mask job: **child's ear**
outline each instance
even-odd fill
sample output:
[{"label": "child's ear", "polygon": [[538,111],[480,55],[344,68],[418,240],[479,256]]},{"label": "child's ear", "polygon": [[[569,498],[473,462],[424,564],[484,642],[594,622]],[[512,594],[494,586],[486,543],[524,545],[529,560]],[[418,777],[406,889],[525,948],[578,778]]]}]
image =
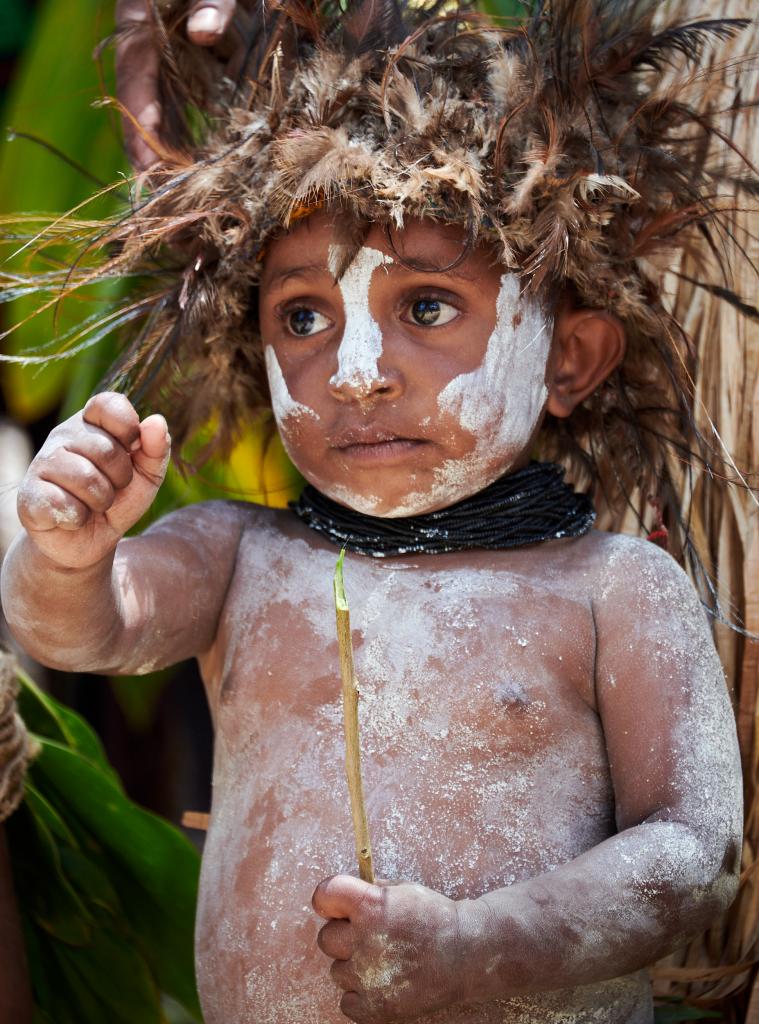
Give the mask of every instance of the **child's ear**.
[{"label": "child's ear", "polygon": [[622,322],[613,315],[601,310],[569,308],[565,305],[555,316],[553,341],[546,380],[549,392],[546,411],[559,418],[565,418],[608,377],[624,358],[626,337]]}]

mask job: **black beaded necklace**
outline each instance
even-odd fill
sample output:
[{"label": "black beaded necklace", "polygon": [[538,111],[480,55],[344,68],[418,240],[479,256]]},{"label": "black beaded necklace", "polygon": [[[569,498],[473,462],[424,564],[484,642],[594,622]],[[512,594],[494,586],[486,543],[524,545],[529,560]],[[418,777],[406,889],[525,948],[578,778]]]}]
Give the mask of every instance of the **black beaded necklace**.
[{"label": "black beaded necklace", "polygon": [[481,491],[446,508],[418,516],[398,518],[382,518],[359,513],[335,502],[308,484],[298,501],[291,503],[290,508],[305,524],[337,545],[358,553],[378,558],[415,553],[435,554],[471,549],[504,549],[586,534],[594,522],[595,512],[588,495],[577,492],[563,480],[564,469],[552,463],[534,461],[522,469],[502,477]]}]

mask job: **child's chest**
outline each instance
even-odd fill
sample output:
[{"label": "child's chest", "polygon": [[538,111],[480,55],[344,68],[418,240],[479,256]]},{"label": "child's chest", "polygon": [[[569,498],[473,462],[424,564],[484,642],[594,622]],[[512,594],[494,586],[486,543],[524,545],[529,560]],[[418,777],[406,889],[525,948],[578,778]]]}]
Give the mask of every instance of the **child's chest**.
[{"label": "child's chest", "polygon": [[[478,884],[505,884],[576,855],[608,832],[611,803],[603,735],[593,704],[594,632],[588,606],[527,575],[488,564],[458,565],[438,559],[430,569],[348,558],[345,571],[360,692],[361,743],[370,820],[374,818],[379,872],[387,877],[410,877],[463,896]],[[312,816],[340,839],[351,833],[344,778],[341,693],[332,590],[335,552],[309,549],[293,553],[286,548],[243,551],[221,630],[225,661],[216,693],[217,785],[226,781],[249,807],[276,807],[285,819]],[[426,852],[431,835],[444,835],[449,857],[432,868]],[[511,850],[506,868],[504,844]]]},{"label": "child's chest", "polygon": [[[592,706],[594,642],[592,618],[586,607],[522,575],[488,565],[436,564],[423,571],[353,558],[346,561],[345,574],[359,683],[363,777],[377,876],[419,882],[455,898],[471,897],[551,869],[599,843],[613,831],[613,801],[601,724]],[[315,938],[318,925],[309,907],[312,890],[325,875],[356,869],[349,801],[345,779],[341,695],[332,588],[336,551],[317,551],[300,543],[292,554],[288,547],[243,550],[228,599],[213,660],[204,666],[217,725],[213,809],[205,850],[199,910],[199,976],[232,979],[232,990],[258,992],[257,1020],[338,1022],[341,1018]],[[282,992],[281,972],[270,967],[286,955],[298,984],[290,995]],[[218,1020],[247,1019],[233,999],[218,1008]],[[271,1018],[260,1013],[262,1005],[271,1005]]]},{"label": "child's chest", "polygon": [[[404,737],[418,750],[456,733],[460,740],[465,732],[472,752],[498,750],[504,758],[555,743],[557,725],[562,732],[596,722],[594,707],[594,630],[588,606],[518,573],[479,566],[425,569],[353,558],[345,566],[346,588],[350,604],[355,664],[361,692],[362,724],[368,743],[404,745]],[[340,679],[332,588],[333,552],[311,551],[309,561],[272,561],[266,573],[254,558],[241,564],[227,604],[222,641],[224,660],[218,687],[219,725],[231,710],[260,720],[301,719],[316,727],[331,722],[339,709]]]}]

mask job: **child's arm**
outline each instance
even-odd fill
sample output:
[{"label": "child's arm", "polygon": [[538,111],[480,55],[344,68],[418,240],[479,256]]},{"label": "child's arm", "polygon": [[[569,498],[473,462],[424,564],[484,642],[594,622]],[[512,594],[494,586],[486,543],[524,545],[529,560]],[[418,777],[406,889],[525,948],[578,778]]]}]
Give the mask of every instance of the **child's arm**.
[{"label": "child's arm", "polygon": [[332,976],[346,990],[341,1006],[350,1018],[364,1023],[406,1019],[458,1002],[478,1002],[590,983],[632,972],[668,953],[689,936],[707,927],[729,904],[736,893],[742,834],[740,767],[733,716],[706,617],[690,584],[671,558],[652,546],[619,540],[615,565],[608,565],[594,612],[597,629],[596,687],[609,758],[619,833],[555,870],[472,900],[455,902],[416,885],[377,887],[343,875],[326,881],[315,892],[315,909],[330,920],[320,935],[320,947],[336,960]]},{"label": "child's arm", "polygon": [[191,507],[168,516],[138,538],[120,539],[149,507],[164,477],[171,445],[163,417],[151,416],[141,423],[131,404],[121,395],[106,392],[90,400],[84,410],[55,429],[32,464],[19,492],[19,512],[25,529],[13,544],[2,566],[2,600],[8,623],[23,646],[40,661],[57,668],[120,673],[147,671],[209,650],[233,568],[242,527],[242,516],[234,507],[218,503]]}]

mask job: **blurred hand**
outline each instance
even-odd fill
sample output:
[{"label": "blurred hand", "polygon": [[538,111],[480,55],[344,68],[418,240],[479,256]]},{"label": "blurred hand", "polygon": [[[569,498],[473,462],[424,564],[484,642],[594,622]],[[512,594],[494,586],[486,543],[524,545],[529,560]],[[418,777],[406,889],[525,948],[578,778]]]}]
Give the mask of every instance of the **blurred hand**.
[{"label": "blurred hand", "polygon": [[112,551],[125,532],[137,522],[150,506],[165,476],[171,448],[166,422],[162,415],[152,415],[140,422],[137,412],[125,396],[110,391],[93,396],[83,410],[55,428],[32,463],[19,489],[18,504],[19,517],[30,538],[40,551],[57,564],[70,568],[83,568],[99,561]]},{"label": "blurred hand", "polygon": [[[120,36],[116,49],[116,74],[118,98],[138,124],[124,117],[124,130],[127,152],[134,169],[142,172],[158,160],[158,154],[150,144],[151,137],[160,142],[162,134],[162,115],[158,86],[158,68],[159,60],[151,24],[152,15],[149,0],[116,0],[116,30],[129,30]],[[189,5],[186,29],[189,40],[196,45],[205,47],[234,46],[229,38],[237,6],[235,0],[195,0]]]}]

